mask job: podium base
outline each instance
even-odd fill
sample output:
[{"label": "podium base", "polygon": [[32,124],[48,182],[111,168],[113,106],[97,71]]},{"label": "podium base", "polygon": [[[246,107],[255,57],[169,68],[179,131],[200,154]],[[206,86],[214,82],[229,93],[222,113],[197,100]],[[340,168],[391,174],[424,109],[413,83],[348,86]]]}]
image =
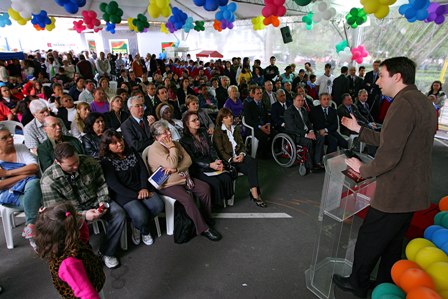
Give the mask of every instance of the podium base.
[{"label": "podium base", "polygon": [[305,276],[307,288],[314,294],[319,298],[324,299],[334,299],[332,276],[336,273],[344,276],[348,276],[351,272],[352,267],[352,263],[346,259],[338,258],[334,258],[328,257],[323,260],[319,263],[311,267],[305,271]]}]

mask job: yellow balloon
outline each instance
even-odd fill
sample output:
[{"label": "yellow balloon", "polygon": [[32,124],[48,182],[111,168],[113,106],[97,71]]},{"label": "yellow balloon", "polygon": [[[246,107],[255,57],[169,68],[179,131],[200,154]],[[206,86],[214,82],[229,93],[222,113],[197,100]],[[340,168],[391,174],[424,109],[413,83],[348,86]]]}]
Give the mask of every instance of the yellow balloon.
[{"label": "yellow balloon", "polygon": [[417,238],[412,240],[411,240],[406,247],[405,251],[407,259],[416,262],[415,259],[416,254],[423,248],[428,247],[435,247],[435,245],[431,242],[430,241],[423,238]]},{"label": "yellow balloon", "polygon": [[136,29],[136,28],[133,23],[133,17],[132,19],[131,17],[127,19],[129,29],[133,31],[137,30]]},{"label": "yellow balloon", "polygon": [[448,262],[448,257],[443,251],[438,248],[434,247],[425,247],[420,250],[417,253],[415,257],[415,262],[421,267],[426,270],[429,266],[436,262]]},{"label": "yellow balloon", "polygon": [[14,20],[20,25],[26,25],[30,18],[26,19],[23,18],[18,12],[11,8],[9,8],[8,11],[8,13],[11,17]]},{"label": "yellow balloon", "polygon": [[163,8],[169,5],[169,1],[167,0],[155,0],[155,4],[160,8]]},{"label": "yellow balloon", "polygon": [[370,14],[373,13],[378,10],[379,6],[379,4],[378,2],[374,0],[369,0],[371,1],[365,1],[364,6],[364,12],[365,10],[366,14]]},{"label": "yellow balloon", "polygon": [[148,6],[148,12],[151,18],[158,18],[160,15],[160,9],[155,5],[152,5]]},{"label": "yellow balloon", "polygon": [[46,26],[45,28],[47,31],[51,31],[55,28],[55,24],[56,20],[54,17],[50,17],[51,23]]},{"label": "yellow balloon", "polygon": [[164,22],[163,24],[162,22],[161,26],[161,30],[160,31],[166,34],[170,33],[169,32]]},{"label": "yellow balloon", "polygon": [[374,14],[378,19],[381,19],[385,17],[389,14],[390,11],[389,6],[385,5],[380,5],[378,9]]},{"label": "yellow balloon", "polygon": [[[446,262],[437,262],[432,264],[431,264],[426,271],[432,278],[435,284],[437,292],[448,292],[448,263]],[[446,298],[445,296],[442,298]]]},{"label": "yellow balloon", "polygon": [[163,8],[162,7],[161,14],[164,17],[169,17],[172,13],[172,11],[170,7],[168,6],[167,6]]},{"label": "yellow balloon", "polygon": [[448,291],[439,291],[438,294],[444,299],[448,299]]}]

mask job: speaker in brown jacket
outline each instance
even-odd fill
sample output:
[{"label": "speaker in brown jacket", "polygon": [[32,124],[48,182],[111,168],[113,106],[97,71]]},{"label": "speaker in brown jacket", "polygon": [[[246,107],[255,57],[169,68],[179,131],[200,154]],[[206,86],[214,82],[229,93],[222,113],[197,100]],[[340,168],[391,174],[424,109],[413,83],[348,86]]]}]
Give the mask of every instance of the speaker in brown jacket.
[{"label": "speaker in brown jacket", "polygon": [[283,40],[283,41],[285,44],[293,41],[292,38],[289,26],[285,26],[285,27],[280,28]]}]

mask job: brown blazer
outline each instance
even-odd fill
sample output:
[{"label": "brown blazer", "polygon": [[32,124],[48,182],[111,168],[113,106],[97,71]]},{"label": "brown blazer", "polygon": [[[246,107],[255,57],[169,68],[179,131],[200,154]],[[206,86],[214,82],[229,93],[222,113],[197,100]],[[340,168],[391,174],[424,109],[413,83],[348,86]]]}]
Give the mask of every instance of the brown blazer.
[{"label": "brown blazer", "polygon": [[397,94],[386,115],[381,132],[376,132],[363,126],[359,134],[360,141],[379,146],[374,160],[360,168],[360,172],[363,177],[377,177],[376,194],[370,205],[374,208],[387,213],[400,213],[417,211],[427,208],[429,204],[433,139],[437,124],[437,119],[432,103],[413,85],[409,85]]},{"label": "brown blazer", "polygon": [[152,145],[149,146],[148,159],[148,164],[150,168],[151,173],[153,172],[160,166],[168,168],[177,168],[178,172],[172,173],[167,180],[163,185],[162,189],[172,186],[177,185],[184,185],[186,180],[186,179],[180,176],[179,172],[184,172],[188,170],[192,163],[192,161],[189,155],[183,147],[179,143],[174,141],[175,147],[169,149],[159,143],[160,142],[155,141]]},{"label": "brown blazer", "polygon": [[[220,126],[217,126],[214,131],[213,138],[213,142],[218,155],[222,160],[229,161],[233,157],[233,153],[232,146],[227,135],[227,133],[222,130]],[[238,156],[241,152],[245,152],[245,146],[238,127],[236,127],[233,134],[235,140],[237,144],[235,152]]]}]

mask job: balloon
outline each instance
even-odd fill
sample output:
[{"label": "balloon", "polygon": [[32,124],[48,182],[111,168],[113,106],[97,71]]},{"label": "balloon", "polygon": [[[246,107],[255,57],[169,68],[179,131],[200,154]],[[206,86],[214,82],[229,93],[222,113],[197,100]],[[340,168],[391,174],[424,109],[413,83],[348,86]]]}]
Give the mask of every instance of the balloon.
[{"label": "balloon", "polygon": [[410,268],[403,273],[400,278],[398,286],[405,292],[408,293],[413,289],[417,287],[422,287],[420,286],[431,288],[429,289],[434,289],[435,285],[430,275],[429,275],[424,271],[420,269],[414,268]]},{"label": "balloon", "polygon": [[[448,196],[444,196],[439,202],[439,209],[442,211],[448,211]],[[436,3],[430,3],[433,4],[438,4]]]},{"label": "balloon", "polygon": [[199,32],[200,31],[205,31],[205,22],[203,21],[195,21],[195,23],[194,30]]},{"label": "balloon", "polygon": [[165,24],[163,22],[161,25],[161,30],[160,31],[166,34],[170,33],[169,32]]},{"label": "balloon", "polygon": [[418,251],[415,257],[415,262],[422,268],[426,270],[430,265],[436,262],[448,262],[448,257],[441,249],[434,247],[425,247]]},{"label": "balloon", "polygon": [[437,230],[432,236],[432,241],[436,246],[440,248],[444,246],[444,244],[448,243],[448,229],[442,228],[444,229]]},{"label": "balloon", "polygon": [[448,291],[448,263],[444,262],[436,262],[429,266],[426,270],[426,271],[432,278],[435,284],[436,290],[439,292],[444,291]]},{"label": "balloon", "polygon": [[306,6],[311,3],[312,0],[294,0],[295,3],[300,6]]},{"label": "balloon", "polygon": [[253,25],[253,29],[256,30],[262,30],[266,27],[265,26],[263,23],[264,17],[262,16],[257,16],[259,17],[252,18],[251,21]]},{"label": "balloon", "polygon": [[429,15],[428,12],[428,8],[430,7],[430,3],[429,0],[410,0],[408,4],[401,5],[399,9],[399,13],[404,16],[408,21],[409,22],[413,22],[417,20],[418,20],[422,21],[427,19]]},{"label": "balloon", "polygon": [[395,3],[397,1],[395,0],[383,0],[379,1],[375,0],[361,0],[361,4],[363,5],[364,10],[366,14],[374,14],[376,18],[381,19],[385,17],[389,14],[390,10],[389,6]]},{"label": "balloon", "polygon": [[55,2],[59,5],[63,7],[69,14],[76,14],[81,7],[85,6],[86,2],[85,0],[81,1],[65,0],[56,0]]},{"label": "balloon", "polygon": [[1,13],[0,16],[0,27],[4,27],[12,25],[12,23],[10,19],[9,18],[9,14],[7,13]]},{"label": "balloon", "polygon": [[106,31],[110,32],[111,34],[115,34],[115,26],[117,26],[113,23],[106,23]]},{"label": "balloon", "polygon": [[47,31],[51,31],[55,28],[55,24],[56,20],[54,17],[50,17],[51,23],[46,26],[45,28]]},{"label": "balloon", "polygon": [[400,260],[395,263],[391,269],[391,274],[393,282],[398,285],[401,275],[407,270],[411,268],[420,268],[418,264],[412,261],[406,260]]},{"label": "balloon", "polygon": [[191,29],[195,29],[194,28],[193,18],[192,17],[188,17],[185,23],[182,28],[186,33],[189,33]]},{"label": "balloon", "polygon": [[428,227],[427,227],[424,232],[424,238],[430,241],[432,241],[432,237],[435,232],[441,229],[443,229],[443,227],[439,225],[432,225]]},{"label": "balloon", "polygon": [[[109,4],[105,3],[101,3],[100,5],[100,9],[103,13],[103,19],[107,22],[117,24],[121,23],[121,18],[123,14],[123,12],[119,7],[117,2],[112,0]],[[148,7],[148,11],[149,13],[149,9]]]},{"label": "balloon", "polygon": [[11,8],[17,12],[23,19],[31,19],[32,15],[34,14],[38,14],[41,10],[40,6],[38,2],[33,0],[11,0]]},{"label": "balloon", "polygon": [[437,213],[434,218],[434,223],[435,225],[439,225],[443,226],[442,222],[442,218],[444,218],[446,214],[447,215],[448,215],[448,211],[444,211]]},{"label": "balloon", "polygon": [[443,298],[432,289],[425,287],[418,287],[413,289],[407,294],[406,299],[441,299]]},{"label": "balloon", "polygon": [[338,53],[342,51],[347,47],[348,47],[348,41],[346,40],[341,41],[340,43],[336,44],[336,52]]},{"label": "balloon", "polygon": [[12,19],[16,21],[19,25],[24,25],[32,18],[28,18],[26,19],[22,18],[20,14],[12,8],[9,8],[8,11],[8,13]]},{"label": "balloon", "polygon": [[415,261],[415,257],[418,251],[425,247],[435,247],[435,245],[431,242],[425,239],[421,238],[415,238],[408,243],[405,250],[406,256],[408,260]]},{"label": "balloon", "polygon": [[[403,291],[395,285],[391,283],[383,283],[374,288],[371,297],[373,299],[377,299],[384,298],[389,295],[390,296],[395,296],[398,298],[405,298],[405,295]],[[392,297],[387,297],[390,298]]]}]

